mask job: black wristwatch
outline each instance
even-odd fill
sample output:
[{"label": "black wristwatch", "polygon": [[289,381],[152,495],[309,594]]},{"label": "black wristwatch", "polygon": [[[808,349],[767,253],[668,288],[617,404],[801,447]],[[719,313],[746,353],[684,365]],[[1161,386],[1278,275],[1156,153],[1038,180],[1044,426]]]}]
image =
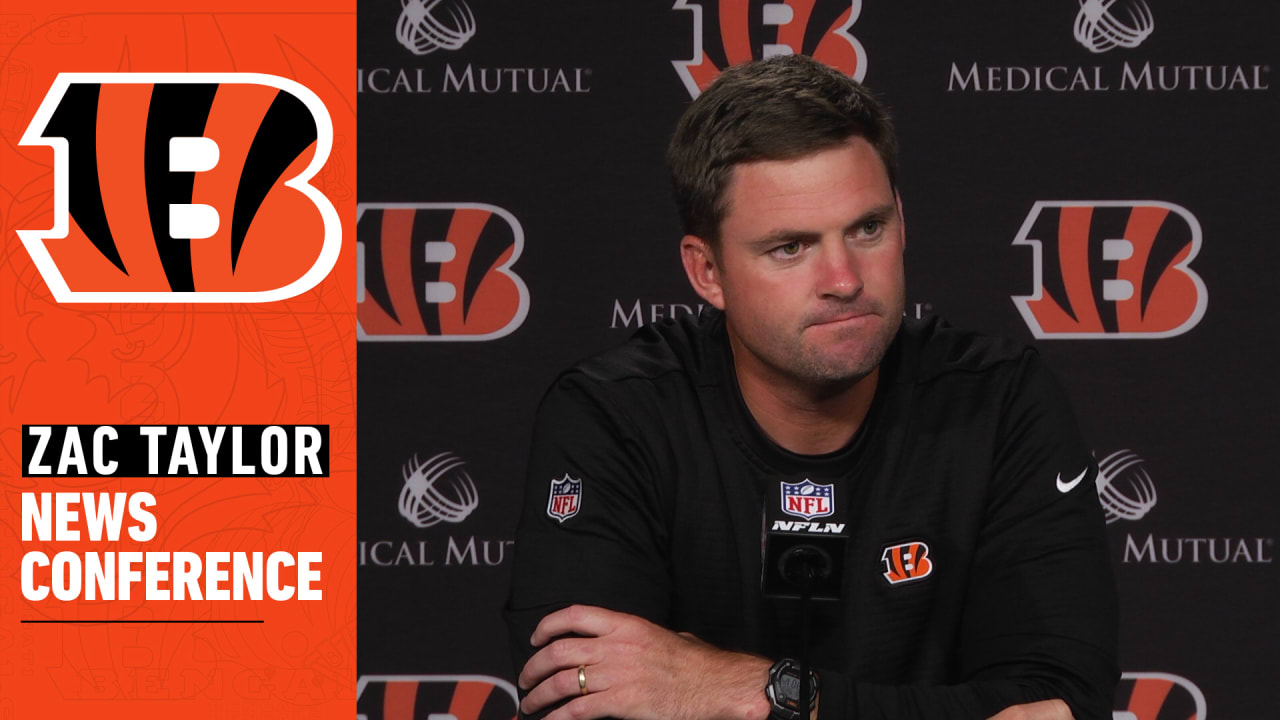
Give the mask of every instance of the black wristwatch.
[{"label": "black wristwatch", "polygon": [[810,671],[810,694],[807,704],[807,710],[802,712],[800,699],[801,689],[801,671],[799,662],[791,659],[782,659],[773,664],[770,670],[766,694],[771,704],[770,720],[807,720],[815,706],[818,693],[819,678],[816,673]]}]

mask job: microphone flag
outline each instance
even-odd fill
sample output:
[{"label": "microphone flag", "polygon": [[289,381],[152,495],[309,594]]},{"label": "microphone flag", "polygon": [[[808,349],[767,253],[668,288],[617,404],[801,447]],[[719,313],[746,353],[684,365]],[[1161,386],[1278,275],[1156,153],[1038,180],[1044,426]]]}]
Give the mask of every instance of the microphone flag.
[{"label": "microphone flag", "polygon": [[841,595],[845,553],[848,542],[846,508],[838,502],[837,482],[821,482],[805,475],[768,481],[762,517],[762,568],[761,589],[766,598],[800,598],[806,585],[812,599],[839,600]]}]

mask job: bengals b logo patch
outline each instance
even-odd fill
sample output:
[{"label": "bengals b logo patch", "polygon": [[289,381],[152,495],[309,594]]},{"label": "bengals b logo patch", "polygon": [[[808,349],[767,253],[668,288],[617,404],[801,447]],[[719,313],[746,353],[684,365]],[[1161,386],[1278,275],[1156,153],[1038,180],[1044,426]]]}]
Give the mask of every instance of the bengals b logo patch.
[{"label": "bengals b logo patch", "polygon": [[270,302],[295,296],[317,285],[333,269],[341,243],[340,219],[331,202],[309,182],[324,165],[333,144],[332,122],[321,100],[305,86],[280,76],[246,73],[60,73],[18,144],[52,146],[55,157],[54,226],[48,230],[19,230],[19,235],[57,302]]},{"label": "bengals b logo patch", "polygon": [[933,567],[932,560],[928,557],[929,547],[925,542],[910,542],[887,547],[883,550],[882,559],[884,566],[883,576],[892,585],[924,579],[931,574]]}]

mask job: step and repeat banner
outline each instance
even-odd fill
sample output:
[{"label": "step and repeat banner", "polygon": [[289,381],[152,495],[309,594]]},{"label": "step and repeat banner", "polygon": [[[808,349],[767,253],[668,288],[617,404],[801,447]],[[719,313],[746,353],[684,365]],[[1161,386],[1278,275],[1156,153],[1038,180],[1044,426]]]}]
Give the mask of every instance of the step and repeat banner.
[{"label": "step and repeat banner", "polygon": [[1279,583],[1275,543],[1280,492],[1272,460],[1280,397],[1272,359],[1280,303],[1271,289],[1279,258],[1280,122],[1279,5],[1262,0],[1224,4],[1142,0],[1050,0],[1046,2],[917,3],[882,0],[660,0],[631,2],[499,0],[367,0],[360,3],[358,37],[359,183],[356,231],[360,406],[358,715],[369,718],[511,717],[515,677],[501,620],[535,403],[560,369],[620,342],[640,327],[700,309],[677,259],[680,233],[662,157],[676,118],[701,89],[728,65],[780,53],[808,53],[865,82],[888,103],[901,136],[901,186],[907,229],[908,311],[1036,345],[1068,387],[1101,469],[1098,490],[1107,518],[1123,605],[1117,718],[1275,718]]},{"label": "step and repeat banner", "polygon": [[1264,0],[1223,4],[1122,0],[921,4],[883,0],[374,0],[298,3],[235,0],[12,3],[0,7],[0,445],[0,720],[31,717],[512,718],[515,678],[502,619],[535,405],[558,371],[653,324],[701,310],[678,262],[680,232],[662,154],[682,109],[728,65],[784,53],[808,53],[867,83],[892,110],[902,143],[899,181],[907,224],[907,311],[1034,344],[1065,382],[1095,453],[1121,598],[1119,718],[1272,718],[1280,629],[1275,539],[1280,492],[1270,460],[1280,391],[1270,360],[1280,303],[1269,290],[1280,256],[1278,44],[1280,6]]}]

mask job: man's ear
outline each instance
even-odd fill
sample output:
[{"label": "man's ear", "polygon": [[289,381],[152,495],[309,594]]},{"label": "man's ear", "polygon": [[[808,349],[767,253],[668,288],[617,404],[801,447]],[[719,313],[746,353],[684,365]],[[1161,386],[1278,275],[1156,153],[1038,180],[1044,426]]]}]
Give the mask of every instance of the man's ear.
[{"label": "man's ear", "polygon": [[682,239],[680,248],[682,260],[687,276],[694,290],[710,304],[720,310],[724,310],[723,291],[721,284],[721,270],[713,250],[708,242],[701,238],[693,235],[685,235]]}]

